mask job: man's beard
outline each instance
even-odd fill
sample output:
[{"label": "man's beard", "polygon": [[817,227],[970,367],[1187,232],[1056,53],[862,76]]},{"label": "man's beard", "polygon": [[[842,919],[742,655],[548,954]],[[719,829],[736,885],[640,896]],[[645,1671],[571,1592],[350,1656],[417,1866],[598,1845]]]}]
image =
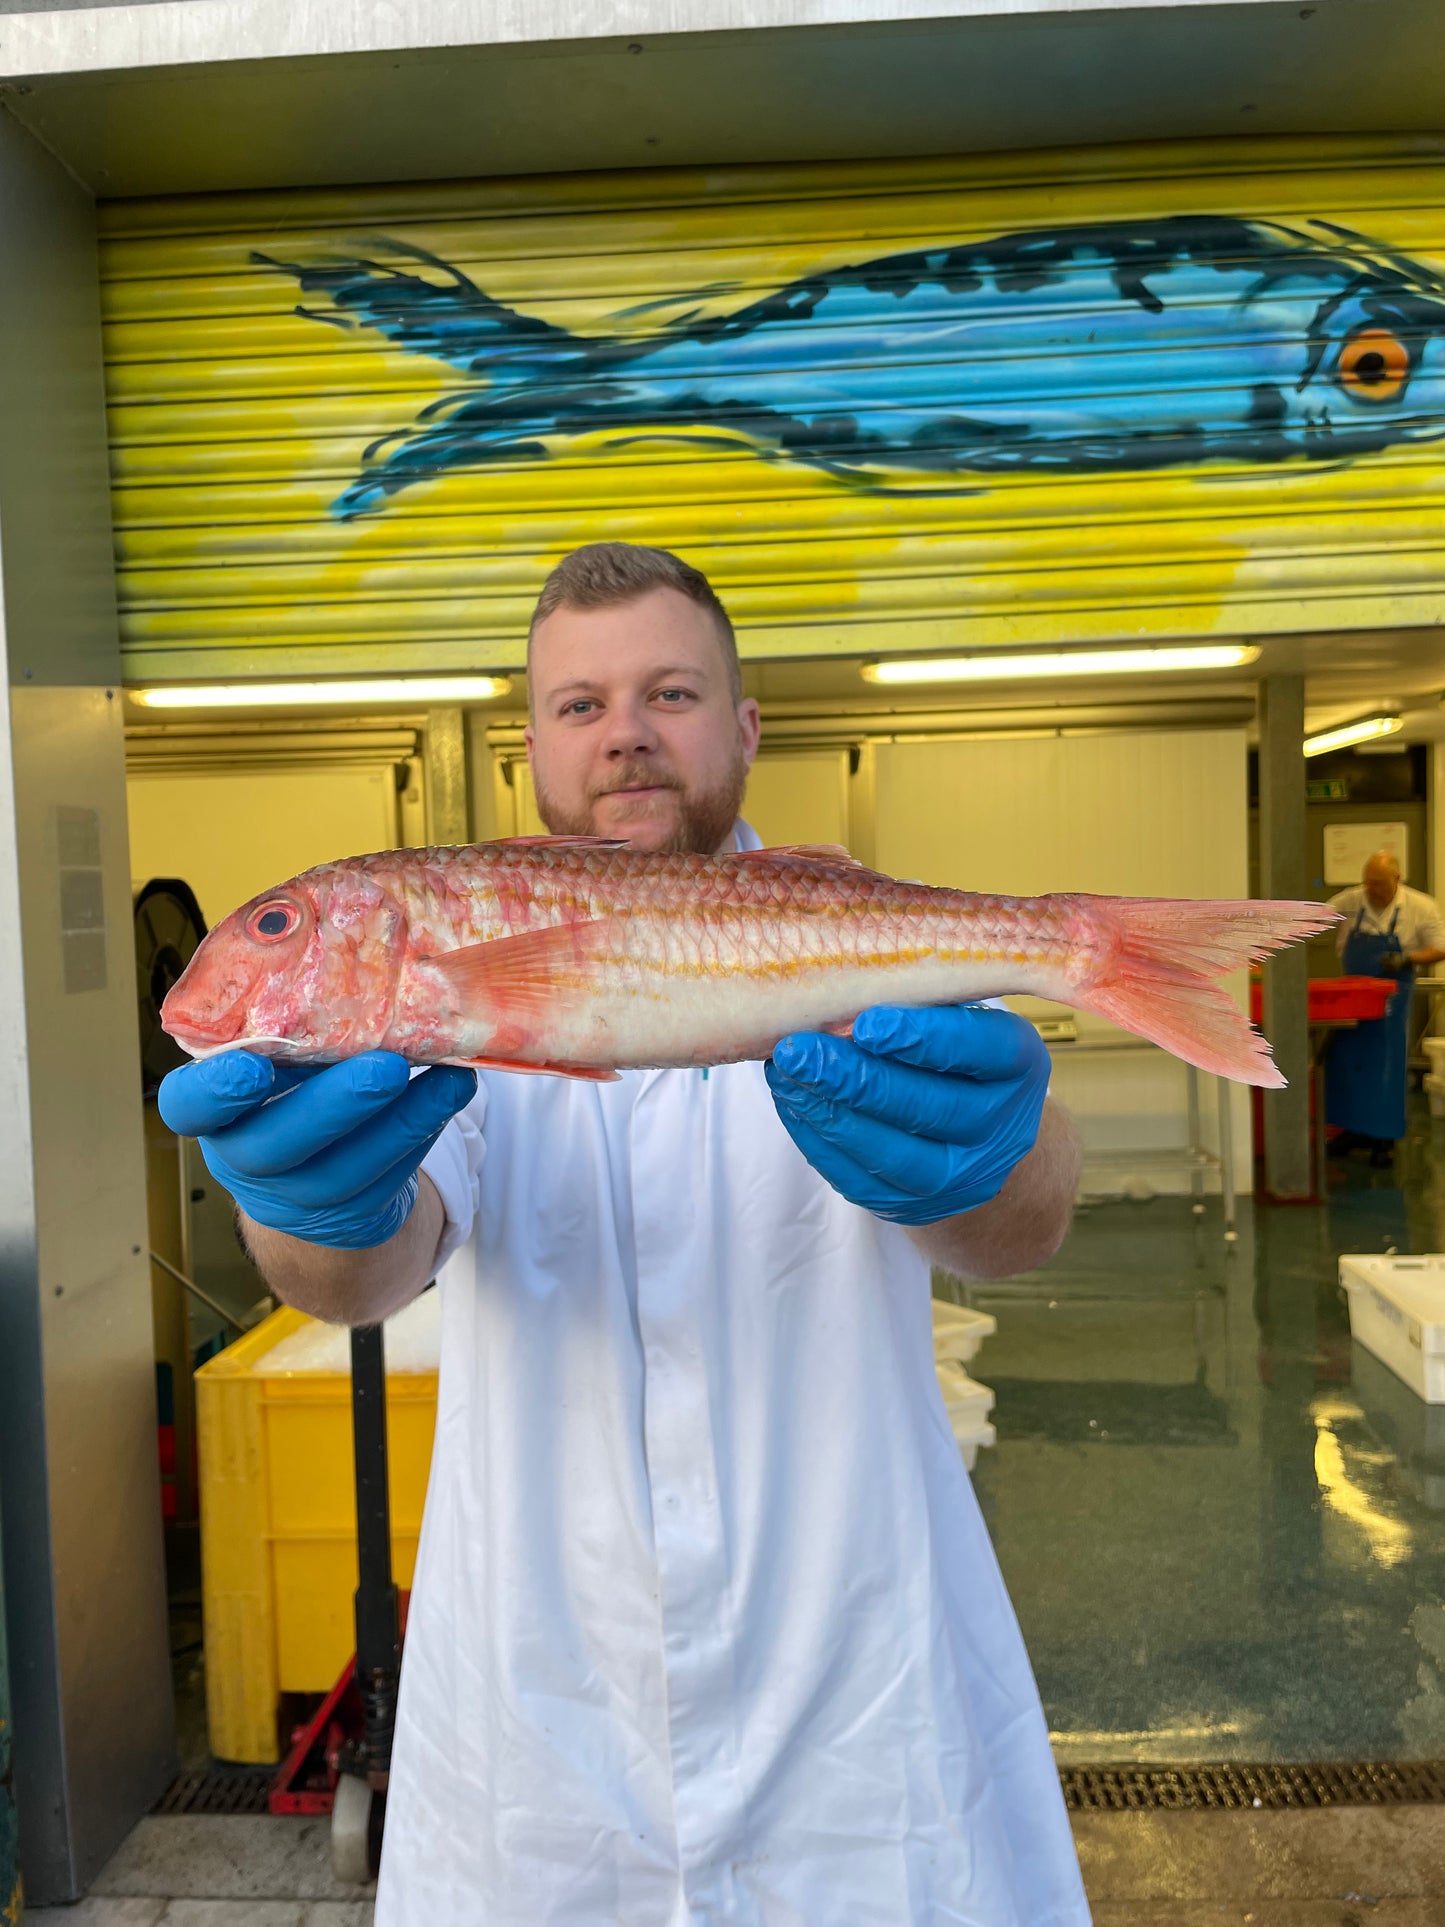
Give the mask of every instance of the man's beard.
[{"label": "man's beard", "polygon": [[730,769],[711,789],[690,792],[683,783],[644,764],[627,764],[613,770],[607,788],[590,791],[583,809],[571,813],[545,787],[536,769],[533,774],[538,813],[553,835],[597,835],[593,806],[602,796],[638,786],[671,790],[681,799],[677,825],[671,836],[659,847],[658,854],[688,853],[712,856],[732,832],[739,814],[747,780],[747,762],[739,743]]}]

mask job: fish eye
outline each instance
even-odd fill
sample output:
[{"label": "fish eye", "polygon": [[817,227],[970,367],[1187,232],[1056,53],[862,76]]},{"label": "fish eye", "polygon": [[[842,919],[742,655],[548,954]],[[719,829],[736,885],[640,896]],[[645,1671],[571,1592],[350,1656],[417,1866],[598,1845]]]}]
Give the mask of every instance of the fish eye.
[{"label": "fish eye", "polygon": [[1364,401],[1385,402],[1395,399],[1404,388],[1411,372],[1410,354],[1406,345],[1397,335],[1384,328],[1366,328],[1351,336],[1341,349],[1337,371],[1339,382],[1351,396]]},{"label": "fish eye", "polygon": [[248,933],[263,942],[275,942],[291,934],[301,922],[300,912],[295,905],[282,901],[275,901],[260,905],[248,920]]}]

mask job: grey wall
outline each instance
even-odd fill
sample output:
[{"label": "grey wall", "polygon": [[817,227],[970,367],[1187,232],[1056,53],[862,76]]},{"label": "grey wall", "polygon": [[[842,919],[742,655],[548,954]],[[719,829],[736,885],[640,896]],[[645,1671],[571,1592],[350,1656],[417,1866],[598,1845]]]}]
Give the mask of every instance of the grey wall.
[{"label": "grey wall", "polygon": [[0,113],[0,612],[0,644],[11,698],[0,718],[0,1472],[22,1869],[32,1903],[76,1897],[171,1774],[173,1734],[159,1494],[135,990],[93,212],[88,199],[28,135]]},{"label": "grey wall", "polygon": [[1440,59],[1441,0],[911,0],[527,0],[176,0],[171,6],[110,6],[35,16],[0,12],[0,89],[15,115],[101,197],[632,167],[935,154],[1233,134],[1418,131],[1427,137],[1445,127],[1445,62]]}]

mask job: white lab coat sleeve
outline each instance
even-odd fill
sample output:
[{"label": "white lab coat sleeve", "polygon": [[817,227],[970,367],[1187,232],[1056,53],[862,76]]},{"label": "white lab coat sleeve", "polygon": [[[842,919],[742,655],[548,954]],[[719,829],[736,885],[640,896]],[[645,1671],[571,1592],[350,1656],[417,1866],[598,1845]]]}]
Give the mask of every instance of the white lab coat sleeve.
[{"label": "white lab coat sleeve", "polygon": [[472,1102],[448,1124],[420,1167],[437,1189],[445,1211],[446,1223],[438,1253],[437,1270],[470,1237],[478,1207],[480,1174],[485,1153],[483,1126],[486,1110],[486,1092],[483,1084]]}]

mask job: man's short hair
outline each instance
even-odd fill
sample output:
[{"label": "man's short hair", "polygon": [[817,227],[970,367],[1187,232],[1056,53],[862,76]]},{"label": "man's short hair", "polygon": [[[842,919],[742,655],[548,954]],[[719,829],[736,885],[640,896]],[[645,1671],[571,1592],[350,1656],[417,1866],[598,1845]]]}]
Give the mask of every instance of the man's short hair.
[{"label": "man's short hair", "polygon": [[589,544],[566,555],[547,576],[532,616],[528,633],[528,668],[534,638],[540,624],[558,609],[588,610],[626,605],[659,588],[671,588],[710,613],[718,636],[734,703],[742,699],[741,668],[733,626],[724,606],[704,574],[667,550],[618,541]]}]

